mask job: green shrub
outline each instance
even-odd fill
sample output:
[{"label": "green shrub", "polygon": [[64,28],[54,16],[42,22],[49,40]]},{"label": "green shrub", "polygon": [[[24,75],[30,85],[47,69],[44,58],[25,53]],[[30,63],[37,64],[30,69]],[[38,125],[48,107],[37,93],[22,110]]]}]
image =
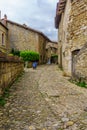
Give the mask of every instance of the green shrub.
[{"label": "green shrub", "polygon": [[5,97],[0,97],[0,106],[4,106],[6,103],[5,99],[3,98]]},{"label": "green shrub", "polygon": [[22,57],[24,61],[39,61],[39,53],[32,51],[21,51],[20,54],[21,58]]},{"label": "green shrub", "polygon": [[10,95],[9,91],[9,87],[7,87],[7,89],[6,87],[2,96],[0,96],[0,106],[4,106],[6,103],[6,97],[7,99]]},{"label": "green shrub", "polygon": [[84,82],[76,82],[76,86],[77,84],[78,86],[87,88],[87,84],[83,81]]},{"label": "green shrub", "polygon": [[58,55],[56,54],[51,55],[52,58],[58,58]]},{"label": "green shrub", "polygon": [[70,82],[76,84],[78,86],[82,87],[87,88],[87,83],[84,81],[78,81],[71,79],[69,79]]},{"label": "green shrub", "polygon": [[12,54],[15,56],[20,56],[20,51],[18,50],[16,50],[12,48],[11,53]]}]

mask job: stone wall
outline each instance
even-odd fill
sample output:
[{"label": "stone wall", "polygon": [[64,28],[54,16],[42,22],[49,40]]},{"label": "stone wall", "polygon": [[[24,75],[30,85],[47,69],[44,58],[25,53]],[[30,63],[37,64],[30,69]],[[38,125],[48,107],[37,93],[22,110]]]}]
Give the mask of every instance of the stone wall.
[{"label": "stone wall", "polygon": [[10,47],[15,49],[18,50],[22,51],[23,50],[31,50],[39,53],[40,55],[40,60],[39,62],[40,64],[45,63],[45,58],[46,60],[45,56],[46,58],[45,52],[46,44],[49,40],[50,41],[43,33],[36,30],[32,29],[26,25],[23,25],[10,21],[7,20],[7,26],[9,30],[8,37],[9,39],[8,40],[10,44]]},{"label": "stone wall", "polygon": [[[74,69],[73,66],[74,68],[72,53],[75,51],[77,51],[81,49],[87,41],[87,0],[72,0],[74,1],[67,0],[65,6],[65,7],[61,15],[61,18],[59,24],[59,39],[58,44],[59,44],[58,46],[59,50],[58,48],[59,62],[60,66],[64,68],[63,69],[66,73],[67,75],[71,76],[72,74],[72,70]],[[84,62],[86,62],[85,60]],[[75,55],[76,57],[76,54]]]},{"label": "stone wall", "polygon": [[87,83],[87,42],[84,46],[83,48],[82,46],[82,48],[77,55],[74,61],[75,63],[75,72],[74,77],[79,80],[85,80]]},{"label": "stone wall", "polygon": [[61,18],[60,25],[59,23],[58,36],[58,63],[61,68],[62,68],[62,50],[63,38],[62,39],[63,35],[62,36],[63,32],[63,19],[64,15],[62,15]]},{"label": "stone wall", "polygon": [[46,42],[47,39],[43,36],[41,35],[39,35],[39,44],[38,48],[39,48],[40,59],[40,63],[44,63],[45,61],[45,54]]},{"label": "stone wall", "polygon": [[15,49],[18,50],[30,50],[38,52],[38,34],[35,32],[30,30],[26,27],[22,25],[20,25],[7,21],[7,26],[9,30],[8,36],[10,45],[10,47]]},{"label": "stone wall", "polygon": [[74,50],[78,48],[81,48],[87,41],[87,1],[85,0],[78,0],[80,1],[76,0],[73,0],[71,7],[72,7],[71,10],[70,19],[69,17],[70,21],[69,19],[68,34],[67,38],[68,42],[72,45],[72,50]]},{"label": "stone wall", "polygon": [[10,45],[10,52],[13,47],[14,50],[18,50],[20,51],[25,50],[29,50],[37,52],[40,54],[40,62],[38,63],[42,63],[41,64],[46,62],[46,43],[51,41],[45,34],[37,30],[33,29],[28,26],[24,24],[23,25],[9,20],[7,18],[7,16],[5,17],[0,21],[4,24],[4,26],[8,28],[8,41]]},{"label": "stone wall", "polygon": [[[72,73],[73,67],[73,61],[72,52],[76,50],[80,50],[84,45],[87,41],[87,2],[84,0],[73,0],[73,2],[71,4],[71,9],[68,25],[67,36],[66,40],[67,40],[66,50],[65,51],[65,56],[67,60],[68,58],[67,63],[67,68],[69,69],[67,69],[70,76],[73,72]],[[85,60],[84,62],[86,62]]]},{"label": "stone wall", "polygon": [[[46,45],[46,64],[49,60],[50,58],[51,60],[51,56],[54,55],[58,55],[58,46],[57,42],[48,42]],[[58,62],[58,61],[57,60],[57,62]]]},{"label": "stone wall", "polygon": [[65,55],[66,49],[67,44],[68,46],[67,40],[67,36],[68,30],[67,32],[68,27],[69,19],[71,8],[71,2],[72,1],[68,0],[66,1],[66,5],[65,8],[61,15],[61,18],[59,23],[58,36],[58,62],[60,67],[64,69],[64,71],[68,72],[69,67],[68,69],[67,66],[67,61],[69,58],[68,56],[66,59]]},{"label": "stone wall", "polygon": [[20,76],[20,74],[23,70],[24,66],[23,68],[24,64],[18,57],[8,56],[5,54],[1,52],[0,53],[0,96],[2,94],[5,88],[12,84],[15,79],[16,79],[19,74]]},{"label": "stone wall", "polygon": [[7,51],[9,47],[8,42],[8,30],[1,22],[0,24],[0,50],[3,51]]}]

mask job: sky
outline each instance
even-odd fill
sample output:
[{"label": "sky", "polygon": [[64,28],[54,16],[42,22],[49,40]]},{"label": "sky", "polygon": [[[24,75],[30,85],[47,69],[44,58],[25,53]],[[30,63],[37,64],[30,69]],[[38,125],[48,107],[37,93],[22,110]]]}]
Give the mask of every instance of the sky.
[{"label": "sky", "polygon": [[4,14],[6,14],[9,21],[10,20],[21,24],[25,24],[30,27],[37,30],[42,32],[49,38],[54,41],[57,41],[57,29],[55,29],[54,16],[55,18],[56,10],[56,5],[58,1],[59,0],[0,0],[0,6],[1,14],[1,18],[3,18]]}]

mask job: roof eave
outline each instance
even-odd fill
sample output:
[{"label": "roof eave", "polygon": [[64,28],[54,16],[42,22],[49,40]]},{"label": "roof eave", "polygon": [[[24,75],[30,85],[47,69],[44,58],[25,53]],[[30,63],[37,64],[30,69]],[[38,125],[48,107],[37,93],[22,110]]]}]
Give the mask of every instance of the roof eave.
[{"label": "roof eave", "polygon": [[5,28],[8,30],[8,29],[0,20],[0,24]]},{"label": "roof eave", "polygon": [[12,24],[14,24],[28,30],[30,30],[34,32],[38,33],[44,37],[49,41],[51,41],[47,36],[40,31],[33,29],[27,26],[22,25],[18,23],[8,20],[6,21]]},{"label": "roof eave", "polygon": [[55,28],[58,29],[59,28],[59,24],[61,19],[61,16],[65,9],[66,3],[67,0],[59,0],[59,3],[58,1],[56,11],[55,24]]}]

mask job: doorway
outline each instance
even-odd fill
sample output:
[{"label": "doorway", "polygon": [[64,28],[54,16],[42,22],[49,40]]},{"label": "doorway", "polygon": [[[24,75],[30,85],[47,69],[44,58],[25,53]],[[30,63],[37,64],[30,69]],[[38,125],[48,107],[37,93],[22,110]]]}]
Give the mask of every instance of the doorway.
[{"label": "doorway", "polygon": [[62,45],[60,48],[60,68],[62,68]]},{"label": "doorway", "polygon": [[75,58],[79,52],[81,50],[79,49],[72,51],[72,71],[71,69],[72,73],[72,76],[75,76]]}]

